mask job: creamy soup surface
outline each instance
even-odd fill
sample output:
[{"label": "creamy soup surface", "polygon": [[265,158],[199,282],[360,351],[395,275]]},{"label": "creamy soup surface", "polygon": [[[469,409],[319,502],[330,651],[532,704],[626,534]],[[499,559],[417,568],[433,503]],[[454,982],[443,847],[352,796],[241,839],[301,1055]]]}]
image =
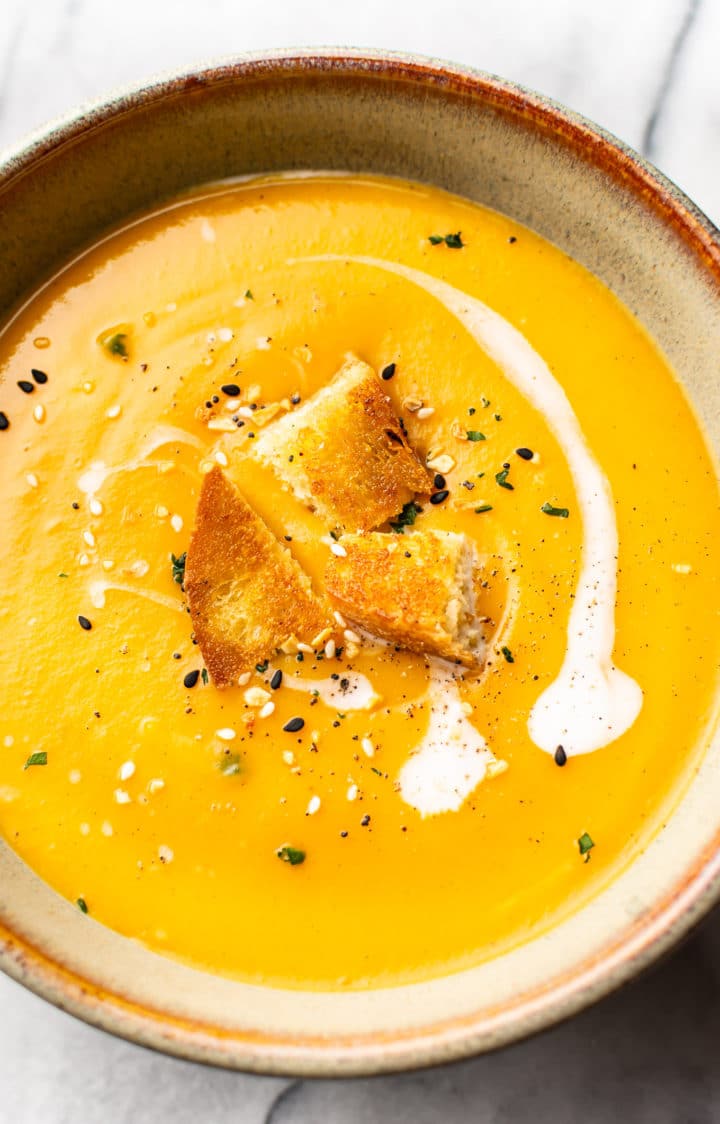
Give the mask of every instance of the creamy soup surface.
[{"label": "creamy soup surface", "polygon": [[[424,979],[475,964],[539,933],[594,894],[648,843],[708,741],[720,661],[718,550],[720,531],[716,474],[698,425],[666,362],[640,326],[601,283],[551,244],[503,216],[427,187],[382,178],[280,176],[202,189],[114,233],[70,264],[31,298],[0,335],[0,449],[2,460],[0,832],[36,872],[88,916],[167,955],[242,980],[294,987],[359,988]],[[479,674],[341,629],[336,649],[272,655],[235,686],[218,689],[205,670],[182,592],[182,570],[204,474],[218,464],[321,591],[332,528],[247,455],[250,442],[326,384],[351,355],[374,367],[421,463],[429,466],[438,500],[421,499],[385,533],[411,544],[413,532],[434,528],[460,532],[474,542],[484,565],[478,603],[488,635],[487,661]]]}]

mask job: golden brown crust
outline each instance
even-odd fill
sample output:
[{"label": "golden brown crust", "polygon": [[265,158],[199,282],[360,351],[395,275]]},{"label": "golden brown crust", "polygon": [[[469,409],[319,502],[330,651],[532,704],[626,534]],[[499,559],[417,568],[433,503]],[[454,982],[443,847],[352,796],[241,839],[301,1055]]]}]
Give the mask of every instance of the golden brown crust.
[{"label": "golden brown crust", "polygon": [[418,493],[430,492],[430,477],[413,452],[399,424],[397,414],[373,368],[357,359],[347,361],[330,383],[310,398],[302,407],[271,425],[256,441],[252,454],[267,463],[301,500],[313,508],[332,525],[352,530],[372,529],[392,518]]},{"label": "golden brown crust", "polygon": [[184,585],[195,635],[214,684],[225,687],[237,681],[238,676],[269,656],[292,635],[305,642],[329,625],[329,613],[312,591],[310,583],[292,556],[276,539],[220,469],[216,466],[204,477],[196,515],[196,521],[186,558]]},{"label": "golden brown crust", "polygon": [[344,616],[357,625],[404,648],[462,662],[469,667],[477,667],[483,658],[484,643],[475,612],[474,581],[477,559],[474,549],[464,535],[433,530],[414,532],[396,536],[376,532],[341,536],[340,541],[346,556],[330,555],[325,574],[327,591]]}]

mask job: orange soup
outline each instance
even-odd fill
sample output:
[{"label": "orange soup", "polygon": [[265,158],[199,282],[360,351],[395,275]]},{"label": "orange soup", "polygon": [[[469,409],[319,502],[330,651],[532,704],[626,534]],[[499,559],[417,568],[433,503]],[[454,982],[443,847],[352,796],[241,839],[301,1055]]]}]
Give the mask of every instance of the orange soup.
[{"label": "orange soup", "polygon": [[[634,318],[596,278],[543,239],[501,215],[428,187],[378,178],[318,175],[277,177],[209,187],[137,220],[84,252],[30,298],[0,335],[0,438],[5,543],[0,562],[3,703],[0,720],[0,832],[35,871],[88,916],[163,953],[221,974],[270,985],[332,989],[401,984],[473,965],[541,931],[594,894],[648,842],[708,740],[719,661],[717,560],[720,532],[716,473],[696,420],[666,362]],[[218,470],[301,581],[332,613],[331,628],[279,645],[218,686],[189,610],[185,568],[202,486]],[[429,483],[380,525],[351,527],[287,481],[295,458],[279,436],[347,365],[360,364],[398,425],[391,438],[414,458]],[[475,604],[485,645],[479,667],[444,659],[413,640],[414,611],[436,611],[402,574],[422,542],[458,545],[480,561]],[[339,601],[347,567],[370,533],[382,562],[365,567],[357,619]],[[358,437],[352,424],[327,425],[338,452],[324,472],[343,501],[342,455]],[[439,582],[446,555],[426,565],[425,581]],[[266,624],[262,597],[251,608],[258,637]],[[397,608],[393,624],[378,623],[388,597]]]}]

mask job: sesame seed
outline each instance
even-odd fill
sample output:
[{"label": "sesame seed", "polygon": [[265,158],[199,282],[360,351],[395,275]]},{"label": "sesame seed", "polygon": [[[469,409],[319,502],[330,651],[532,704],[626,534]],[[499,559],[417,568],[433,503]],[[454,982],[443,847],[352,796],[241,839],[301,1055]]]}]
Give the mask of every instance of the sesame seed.
[{"label": "sesame seed", "polygon": [[163,505],[157,505],[155,511],[158,518],[167,518],[169,514],[168,508]]},{"label": "sesame seed", "polygon": [[294,764],[295,756],[292,750],[284,750],[282,754],[282,758],[284,763],[290,766]]},{"label": "sesame seed", "polygon": [[692,565],[685,563],[674,563],[670,566],[675,573],[686,575],[692,573]]},{"label": "sesame seed", "polygon": [[562,745],[559,745],[556,749],[554,755],[554,760],[556,764],[561,767],[565,765],[567,761],[567,754]]},{"label": "sesame seed", "polygon": [[427,406],[428,407],[422,407],[416,411],[416,415],[419,420],[423,420],[428,418],[432,416],[435,412],[435,408]]},{"label": "sesame seed", "polygon": [[302,717],[297,716],[292,718],[282,727],[285,732],[298,732],[304,727],[305,723]]},{"label": "sesame seed", "polygon": [[306,815],[315,815],[320,808],[321,804],[320,797],[316,795],[313,795],[310,800],[307,807]]},{"label": "sesame seed", "polygon": [[339,557],[346,557],[347,553],[346,549],[339,543],[334,542],[330,545],[330,549],[333,554]]},{"label": "sesame seed", "polygon": [[87,546],[91,548],[95,547],[96,543],[95,537],[93,533],[86,529],[83,533],[83,539]]},{"label": "sesame seed", "polygon": [[168,845],[160,845],[158,848],[158,856],[161,862],[165,864],[172,862],[174,858],[174,852]]},{"label": "sesame seed", "polygon": [[81,553],[78,559],[79,565],[85,567],[90,565],[90,557],[85,553]]},{"label": "sesame seed", "polygon": [[384,381],[388,381],[394,376],[396,369],[396,365],[394,362],[389,364],[383,368],[381,373],[381,377]]},{"label": "sesame seed", "polygon": [[339,627],[344,628],[346,627],[346,623],[345,619],[339,611],[335,610],[333,614],[335,620]]},{"label": "sesame seed", "polygon": [[300,394],[296,392],[292,394],[290,400],[292,405],[297,405],[301,402],[301,398]]},{"label": "sesame seed", "polygon": [[297,645],[298,652],[309,654],[314,654],[314,650],[312,646],[308,643],[299,641]]},{"label": "sesame seed", "polygon": [[136,768],[134,762],[129,760],[123,763],[120,768],[118,774],[120,780],[123,781],[130,779],[134,775]]},{"label": "sesame seed", "polygon": [[92,498],[89,502],[88,506],[90,511],[92,515],[98,516],[102,515],[103,511],[103,507],[102,502],[95,498]]},{"label": "sesame seed", "polygon": [[199,679],[200,673],[199,669],[195,669],[185,674],[183,681],[184,688],[191,689],[195,687]]},{"label": "sesame seed", "polygon": [[281,685],[283,677],[283,674],[282,670],[278,669],[273,673],[270,683],[271,690],[277,690]]},{"label": "sesame seed", "polygon": [[447,489],[443,489],[434,493],[430,497],[430,503],[433,505],[438,505],[443,502],[448,498],[449,492]]},{"label": "sesame seed", "polygon": [[251,677],[251,672],[248,671],[241,673],[237,680],[238,686],[245,686],[249,681]]},{"label": "sesame seed", "polygon": [[81,781],[82,777],[81,771],[77,769],[73,769],[68,773],[68,778],[71,784],[77,784]]},{"label": "sesame seed", "polygon": [[37,369],[31,369],[31,373],[36,383],[40,385],[47,383],[48,377],[46,373],[41,370]]},{"label": "sesame seed", "polygon": [[233,333],[231,329],[226,327],[218,329],[218,339],[223,342],[229,342],[233,337]]},{"label": "sesame seed", "polygon": [[130,795],[123,789],[117,788],[114,792],[114,798],[117,803],[122,805],[130,803],[132,799]]},{"label": "sesame seed", "polygon": [[369,737],[364,737],[361,741],[361,746],[366,756],[370,758],[374,756],[375,752],[375,748],[372,742]]},{"label": "sesame seed", "polygon": [[36,422],[40,424],[45,420],[46,414],[45,407],[41,404],[39,404],[34,407],[33,412],[33,417]]},{"label": "sesame seed", "polygon": [[221,392],[230,398],[238,398],[241,392],[239,385],[232,383],[221,385]]},{"label": "sesame seed", "polygon": [[358,788],[357,784],[353,783],[348,787],[346,795],[348,801],[353,801],[357,798],[358,794]]},{"label": "sesame seed", "polygon": [[174,514],[171,518],[170,522],[173,530],[179,533],[183,528],[183,521],[182,517],[178,514]]},{"label": "sesame seed", "polygon": [[82,615],[78,615],[77,619],[80,626],[83,630],[88,631],[92,630],[92,624],[89,619]]},{"label": "sesame seed", "polygon": [[101,826],[101,833],[105,836],[110,838],[113,834],[113,829],[112,824],[108,821],[104,821]]},{"label": "sesame seed", "polygon": [[26,480],[29,486],[36,489],[39,485],[38,477],[33,473],[28,473],[26,476]]},{"label": "sesame seed", "polygon": [[158,791],[159,791],[165,787],[165,781],[159,778],[154,778],[149,782],[148,787],[149,792],[153,794]]},{"label": "sesame seed", "polygon": [[108,571],[114,568],[115,564],[113,560],[107,559],[102,561],[102,566],[104,570]]},{"label": "sesame seed", "polygon": [[0,411],[0,432],[8,429],[10,425],[9,420],[7,416],[4,412]]},{"label": "sesame seed", "polygon": [[532,460],[534,455],[532,450],[526,447],[520,447],[515,450],[517,456],[524,460],[528,461]]},{"label": "sesame seed", "polygon": [[270,716],[275,710],[275,703],[272,701],[267,701],[262,707],[259,712],[259,718],[266,718]]},{"label": "sesame seed", "polygon": [[33,393],[35,389],[35,385],[31,382],[27,380],[18,380],[17,385],[24,393],[29,394]]},{"label": "sesame seed", "polygon": [[110,419],[115,419],[119,417],[122,411],[120,404],[115,404],[109,408],[106,412],[106,416]]}]

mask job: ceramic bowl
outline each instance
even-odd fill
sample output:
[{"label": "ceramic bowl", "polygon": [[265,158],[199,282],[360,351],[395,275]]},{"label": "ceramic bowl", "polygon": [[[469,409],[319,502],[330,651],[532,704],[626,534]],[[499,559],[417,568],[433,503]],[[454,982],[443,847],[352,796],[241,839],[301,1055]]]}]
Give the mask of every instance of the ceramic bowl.
[{"label": "ceramic bowl", "polygon": [[[320,50],[245,57],[163,79],[78,112],[8,155],[0,168],[0,313],[8,309],[64,259],[123,218],[198,183],[257,172],[298,168],[370,171],[430,182],[498,209],[538,231],[597,274],[640,319],[669,356],[713,441],[720,440],[720,388],[717,341],[720,337],[720,250],[717,231],[679,191],[633,152],[571,112],[512,84],[455,66],[423,59],[367,52]],[[163,1051],[228,1067],[267,1073],[336,1075],[379,1072],[439,1063],[499,1047],[567,1017],[636,975],[688,932],[720,895],[720,745],[717,740],[676,798],[657,837],[589,903],[538,938],[480,967],[414,986],[347,994],[282,991],[230,982],[159,957],[80,914],[32,873],[6,845],[0,845],[0,966],[48,1000],[101,1028]]]}]

